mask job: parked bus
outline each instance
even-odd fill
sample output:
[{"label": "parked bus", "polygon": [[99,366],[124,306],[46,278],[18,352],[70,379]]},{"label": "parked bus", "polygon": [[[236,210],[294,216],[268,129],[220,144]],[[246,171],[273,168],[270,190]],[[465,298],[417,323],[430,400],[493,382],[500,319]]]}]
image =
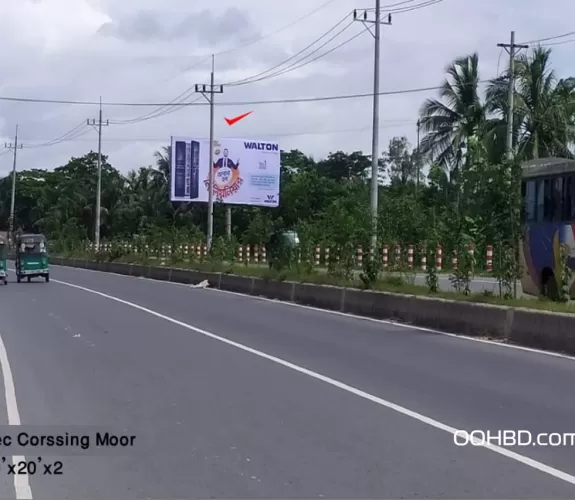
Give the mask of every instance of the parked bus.
[{"label": "parked bus", "polygon": [[[524,293],[532,295],[544,295],[553,299],[557,299],[561,273],[560,245],[565,244],[569,247],[568,266],[575,270],[575,161],[561,158],[546,158],[527,162],[522,165],[522,191],[525,214],[524,238],[522,248],[522,263],[524,271],[521,283]],[[575,298],[575,287],[572,282],[570,291],[571,297]]]}]

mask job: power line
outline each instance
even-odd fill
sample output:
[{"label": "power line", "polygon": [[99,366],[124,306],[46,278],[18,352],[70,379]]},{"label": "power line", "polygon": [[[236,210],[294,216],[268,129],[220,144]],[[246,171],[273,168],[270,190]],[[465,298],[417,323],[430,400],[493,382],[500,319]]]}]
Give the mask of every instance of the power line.
[{"label": "power line", "polygon": [[[252,80],[257,81],[262,80],[261,76],[271,72],[276,69],[295,59],[331,33],[347,20],[349,14],[347,14],[327,31],[308,45],[289,58],[274,66],[264,71],[246,78],[224,84],[227,86],[236,86],[251,83]],[[350,22],[345,26],[331,38],[326,42],[328,43],[348,29],[353,24]],[[325,44],[319,47],[322,48]]]},{"label": "power line", "polygon": [[[416,0],[400,2],[399,3],[385,6],[382,6],[381,9],[382,13],[389,14],[399,14],[413,11],[418,10],[438,4],[443,2],[443,0],[424,0],[419,4],[401,7],[402,4],[411,3]],[[368,9],[361,9],[372,13],[375,9],[373,7]]]},{"label": "power line", "polygon": [[569,39],[571,40],[567,40],[554,42],[540,44],[540,46],[545,47],[551,46],[555,46],[567,44],[575,42],[575,39]]},{"label": "power line", "polygon": [[[351,94],[295,98],[286,99],[242,101],[216,102],[215,106],[241,106],[296,103],[315,102],[321,102],[339,100],[346,100],[373,97],[373,93],[361,93],[359,94]],[[92,106],[99,105],[99,102],[94,101],[76,100],[65,100],[0,96],[0,101],[5,101],[26,103],[33,104],[60,104]],[[153,102],[112,102],[104,102],[103,105],[113,107],[165,107],[169,106],[180,107],[208,106],[210,104],[206,102],[163,103]],[[384,96],[417,93],[432,91],[437,90],[441,90],[442,86],[430,86],[426,87],[412,88],[379,92],[378,95]],[[491,80],[479,80],[477,83],[490,83]]]},{"label": "power line", "polygon": [[[337,45],[311,59],[306,60],[304,59],[300,60],[298,64],[294,64],[289,66],[269,75],[243,83],[245,84],[254,83],[272,78],[294,71],[325,57],[346,45],[347,45],[362,35],[366,31],[360,31]],[[331,41],[331,39],[322,45],[316,50],[308,55],[312,55]]]},{"label": "power line", "polygon": [[[305,131],[285,133],[267,133],[259,134],[260,133],[251,134],[260,138],[293,137],[303,136],[324,135],[352,132],[357,132],[371,129],[371,125],[359,128],[338,129]],[[157,142],[166,141],[166,137],[115,137],[113,138],[105,138],[101,141],[105,143],[124,142],[128,142],[132,143],[139,142]],[[390,120],[382,121],[383,125],[380,128],[393,128],[403,126],[411,126],[416,124],[416,120],[408,119],[398,119],[396,120]],[[66,142],[91,142],[91,139],[75,138]],[[43,141],[46,139],[32,139],[28,138],[26,142]],[[228,138],[226,135],[221,138]],[[229,138],[235,137],[230,136]]]},{"label": "power line", "polygon": [[[157,109],[144,115],[132,119],[111,121],[110,123],[114,125],[125,125],[134,124],[146,121],[168,115],[183,109],[186,105],[190,105],[198,102],[202,98],[200,97],[191,101],[186,100],[196,93],[194,88],[193,90],[188,89],[187,91],[176,98],[168,105],[160,107]],[[178,99],[182,96],[184,96],[182,99]]]},{"label": "power line", "polygon": [[524,42],[522,42],[522,46],[524,44],[530,45],[537,44],[541,42],[545,42],[550,41],[575,35],[575,31],[571,31],[571,32],[564,33],[559,35],[552,36],[544,38],[537,39]]},{"label": "power line", "polygon": [[389,10],[383,10],[387,13],[399,14],[404,13],[410,12],[426,8],[443,2],[443,0],[428,0],[419,4],[409,7],[405,7],[397,9]]},{"label": "power line", "polygon": [[[309,12],[289,23],[281,27],[276,30],[258,37],[246,43],[235,46],[221,51],[217,53],[213,54],[214,57],[230,53],[255,44],[265,39],[275,35],[290,28],[332,4],[338,0],[328,0]],[[149,119],[155,118],[157,116],[150,116],[147,115],[135,118],[131,120],[122,121],[116,124],[137,123]],[[205,56],[198,62],[181,70],[184,73],[193,69],[201,65],[212,57],[212,55]],[[179,96],[175,98],[173,102],[177,100],[185,94],[191,95],[195,93],[194,87],[189,87]],[[158,116],[164,116],[164,114],[160,114]],[[169,77],[164,82],[171,78]]]},{"label": "power line", "polygon": [[[292,60],[304,52],[326,36],[344,22],[347,18],[347,14],[340,21],[329,30],[309,45],[291,57],[277,65],[265,71],[240,80],[223,84],[227,86],[237,86],[252,83],[283,74],[290,68],[302,61],[297,61],[291,66],[266,77],[257,78],[266,74]],[[183,102],[192,95],[196,93],[195,87],[190,87],[164,106],[161,106],[156,110],[141,116],[126,120],[120,120],[111,123],[116,124],[132,124],[160,117],[178,110],[177,105]],[[350,23],[340,31],[333,37],[314,51],[305,57],[309,57],[346,30],[353,23]],[[357,37],[356,35],[344,43],[339,45],[324,55],[328,54]],[[324,7],[336,0],[331,0],[319,7]],[[310,15],[308,14],[288,26],[290,26]],[[308,62],[316,61],[320,57],[317,57]],[[198,98],[190,103],[198,102]],[[199,64],[207,60],[203,59]],[[164,113],[162,110],[167,107]],[[293,68],[296,69],[304,65]]]},{"label": "power line", "polygon": [[[265,75],[273,70],[282,66],[304,52],[326,36],[344,22],[347,17],[347,15],[329,30],[309,45],[281,63],[265,71],[237,81],[228,83],[223,85],[237,86],[254,83],[286,73],[300,68],[317,60],[329,54],[357,38],[361,33],[355,35],[322,54],[307,61],[304,59],[310,57],[350,27],[352,23],[349,24],[324,43],[303,58],[284,68],[274,73]],[[171,101],[169,106],[159,108],[156,110],[136,118],[114,121],[111,123],[119,125],[132,124],[157,118],[177,111],[180,109],[177,105],[184,102],[192,95],[196,93],[195,88],[190,87]],[[188,103],[196,103],[200,98],[199,98]]]},{"label": "power line", "polygon": [[28,148],[39,148],[52,146],[63,142],[67,142],[78,138],[85,135],[90,131],[85,129],[86,123],[83,121],[77,125],[73,128],[64,134],[48,141],[44,143],[28,146]]}]

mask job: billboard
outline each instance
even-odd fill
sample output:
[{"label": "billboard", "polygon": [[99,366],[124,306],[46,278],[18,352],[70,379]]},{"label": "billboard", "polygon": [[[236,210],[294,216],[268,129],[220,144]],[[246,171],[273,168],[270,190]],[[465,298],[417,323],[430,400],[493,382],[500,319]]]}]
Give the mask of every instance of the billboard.
[{"label": "billboard", "polygon": [[[280,186],[280,151],[279,144],[275,142],[233,138],[214,141],[213,159],[214,163],[214,201],[230,204],[278,207]],[[171,137],[171,152],[170,197],[171,201],[190,202],[208,202],[209,168],[209,140],[184,137]]]}]

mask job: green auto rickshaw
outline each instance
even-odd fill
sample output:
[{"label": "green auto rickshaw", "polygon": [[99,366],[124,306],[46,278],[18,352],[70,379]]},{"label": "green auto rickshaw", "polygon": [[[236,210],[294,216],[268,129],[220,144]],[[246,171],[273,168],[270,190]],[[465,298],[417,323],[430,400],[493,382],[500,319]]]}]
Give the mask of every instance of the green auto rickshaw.
[{"label": "green auto rickshaw", "polygon": [[49,283],[49,262],[46,238],[41,234],[21,234],[16,237],[15,243],[16,245],[16,274],[17,282],[20,283],[24,277],[29,283],[33,277],[42,277]]},{"label": "green auto rickshaw", "polygon": [[8,242],[4,236],[0,236],[0,280],[6,285],[8,284],[7,277],[7,260],[8,246]]}]

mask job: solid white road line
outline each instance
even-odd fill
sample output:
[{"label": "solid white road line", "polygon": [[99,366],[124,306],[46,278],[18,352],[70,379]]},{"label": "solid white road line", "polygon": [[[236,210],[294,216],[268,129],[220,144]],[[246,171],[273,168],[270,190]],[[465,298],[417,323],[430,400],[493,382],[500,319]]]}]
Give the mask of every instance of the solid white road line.
[{"label": "solid white road line", "polygon": [[[2,374],[4,381],[5,395],[9,425],[14,426],[20,426],[21,422],[17,403],[15,387],[11,369],[8,358],[7,352],[3,341],[0,334],[0,363]],[[27,474],[16,474],[14,477],[14,485],[17,499],[33,499],[32,494]],[[15,464],[25,460],[25,456],[13,456],[11,461]]]},{"label": "solid white road line", "polygon": [[[102,297],[136,309],[189,330],[265,359],[335,387],[419,421],[430,426],[454,435],[459,431],[455,428],[399,405],[313,371],[271,355],[265,353],[199,328],[153,310],[117,297],[82,286],[58,280],[51,281]],[[487,449],[568,483],[575,485],[575,476],[505,448],[475,440],[476,445]]]},{"label": "solid white road line", "polygon": [[[549,351],[491,340],[468,336],[460,334],[450,333],[430,328],[424,327],[388,320],[372,318],[343,312],[324,309],[306,305],[272,299],[266,297],[254,296],[226,290],[222,290],[215,288],[205,288],[203,290],[240,296],[246,299],[265,301],[290,307],[303,308],[319,312],[324,314],[337,315],[358,320],[390,325],[411,330],[424,331],[453,338],[492,345],[495,346],[518,350],[574,361],[575,361],[575,356]],[[59,267],[92,273],[116,276],[131,279],[138,279],[147,280],[151,282],[184,287],[190,289],[194,289],[189,285],[181,283],[150,279],[143,277],[130,276],[121,274],[108,272],[63,266],[53,266]]]}]

